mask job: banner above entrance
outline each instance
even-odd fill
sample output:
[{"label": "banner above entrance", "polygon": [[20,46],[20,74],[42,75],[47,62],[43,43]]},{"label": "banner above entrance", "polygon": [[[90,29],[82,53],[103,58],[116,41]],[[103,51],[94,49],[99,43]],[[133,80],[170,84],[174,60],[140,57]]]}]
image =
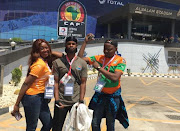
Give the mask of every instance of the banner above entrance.
[{"label": "banner above entrance", "polygon": [[138,14],[147,15],[161,17],[165,18],[176,19],[177,15],[177,11],[173,10],[171,10],[160,8],[149,6],[142,5],[136,4],[129,4],[129,7],[130,13],[134,13]]}]

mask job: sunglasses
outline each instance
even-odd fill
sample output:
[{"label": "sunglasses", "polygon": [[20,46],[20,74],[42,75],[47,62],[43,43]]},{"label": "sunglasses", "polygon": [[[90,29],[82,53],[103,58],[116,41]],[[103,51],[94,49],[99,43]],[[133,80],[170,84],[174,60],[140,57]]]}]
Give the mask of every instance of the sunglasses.
[{"label": "sunglasses", "polygon": [[108,43],[112,44],[113,43],[112,40],[108,40],[104,43]]}]

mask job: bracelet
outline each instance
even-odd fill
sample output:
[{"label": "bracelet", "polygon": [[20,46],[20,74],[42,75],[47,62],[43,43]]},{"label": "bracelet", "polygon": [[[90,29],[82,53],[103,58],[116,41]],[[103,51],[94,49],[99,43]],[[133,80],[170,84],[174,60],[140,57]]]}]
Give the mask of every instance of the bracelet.
[{"label": "bracelet", "polygon": [[62,101],[58,100],[55,100],[55,104],[56,104],[60,105],[58,104]]},{"label": "bracelet", "polygon": [[84,103],[84,100],[79,100],[79,103]]}]

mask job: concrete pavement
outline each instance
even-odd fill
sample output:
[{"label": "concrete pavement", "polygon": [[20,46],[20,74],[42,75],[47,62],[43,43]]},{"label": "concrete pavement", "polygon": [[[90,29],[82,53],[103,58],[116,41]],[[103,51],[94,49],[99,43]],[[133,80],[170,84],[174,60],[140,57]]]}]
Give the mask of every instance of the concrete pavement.
[{"label": "concrete pavement", "polygon": [[[179,96],[180,88],[180,79],[158,78],[135,77],[122,77],[122,96],[124,100],[128,114],[130,122],[129,131],[162,131],[160,130],[167,131],[179,131],[180,127],[180,94]],[[24,117],[19,121],[17,121],[8,113],[7,113],[0,116],[0,131],[25,131],[25,121]],[[93,89],[96,79],[88,80],[87,85],[86,95],[85,99],[87,105],[88,104],[94,92]],[[117,120],[115,126],[116,131],[125,130]],[[103,119],[101,127],[102,127],[102,131],[106,130],[105,120]],[[49,105],[53,116],[53,102],[52,100]],[[41,122],[39,122],[37,131],[39,131],[41,127]],[[22,107],[20,110],[23,115],[24,116],[23,109]]]}]

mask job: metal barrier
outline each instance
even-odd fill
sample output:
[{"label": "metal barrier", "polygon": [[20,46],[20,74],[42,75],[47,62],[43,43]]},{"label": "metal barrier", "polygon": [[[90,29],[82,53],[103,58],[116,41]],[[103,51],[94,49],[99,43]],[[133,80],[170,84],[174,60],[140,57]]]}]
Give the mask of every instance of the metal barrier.
[{"label": "metal barrier", "polygon": [[3,90],[3,85],[4,71],[4,65],[0,65],[0,98],[2,96]]}]

